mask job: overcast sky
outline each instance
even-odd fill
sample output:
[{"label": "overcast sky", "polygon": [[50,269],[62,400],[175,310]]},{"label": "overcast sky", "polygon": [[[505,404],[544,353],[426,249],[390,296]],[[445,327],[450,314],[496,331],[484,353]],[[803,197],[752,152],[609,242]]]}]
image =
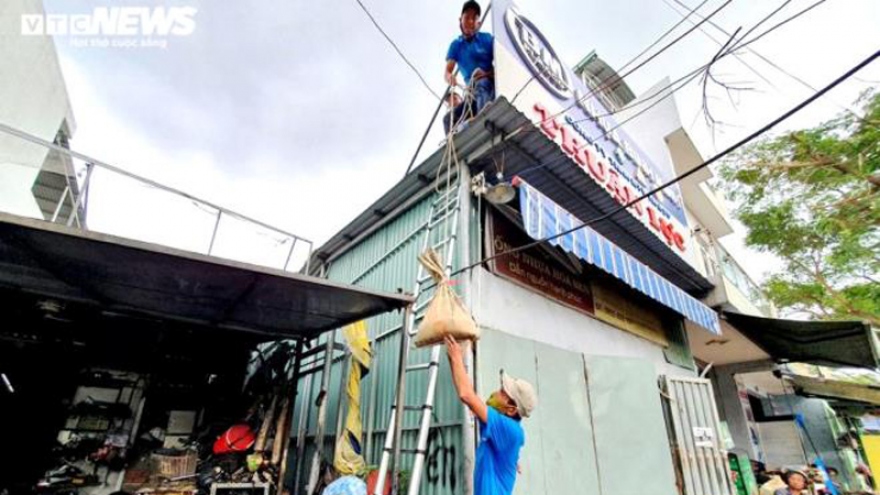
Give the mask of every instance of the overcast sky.
[{"label": "overcast sky", "polygon": [[[271,2],[246,0],[227,2],[188,0],[160,4],[197,7],[194,34],[170,39],[167,48],[75,48],[66,37],[55,37],[78,127],[71,146],[76,150],[207,199],[322,243],[401,178],[437,102],[373,27],[354,0]],[[518,3],[550,40],[564,61],[572,65],[593,49],[613,66],[621,66],[681,18],[664,0],[522,0]],[[814,86],[821,87],[880,47],[880,0],[828,0],[814,10],[753,45],[758,52]],[[716,72],[728,81],[745,81],[756,90],[739,94],[736,108],[719,93],[711,105],[719,118],[731,125],[710,133],[697,115],[701,99],[696,85],[676,94],[686,129],[707,157],[775,117],[809,95],[810,91],[747,51],[741,57],[761,75],[757,75],[732,58],[721,62]],[[458,34],[457,19],[462,2],[446,0],[362,0],[439,94],[443,89],[442,73],[447,45]],[[175,221],[188,215],[202,219],[189,235],[210,235],[211,215],[187,203],[173,207],[161,200],[149,201],[148,209],[163,215],[134,214],[109,206],[134,196],[124,190],[101,190],[96,180],[95,209],[90,212],[93,227],[160,239],[181,237]],[[676,78],[707,62],[719,47],[698,30],[627,79],[637,95],[665,76]],[[880,81],[879,62],[783,127],[811,125],[835,115],[873,81]],[[713,19],[726,30],[747,29],[785,0],[734,0]],[[44,0],[47,13],[85,13],[96,7],[125,5],[154,6],[152,1]],[[815,0],[792,0],[766,27],[812,4]],[[750,257],[745,267],[757,278],[768,268],[768,259]],[[436,127],[421,156],[433,151],[442,138]],[[699,12],[708,13],[723,4],[723,0],[708,0]],[[742,260],[746,258],[733,235],[726,241]],[[706,29],[718,39],[724,37],[712,27]],[[682,0],[693,7],[698,0]]]}]

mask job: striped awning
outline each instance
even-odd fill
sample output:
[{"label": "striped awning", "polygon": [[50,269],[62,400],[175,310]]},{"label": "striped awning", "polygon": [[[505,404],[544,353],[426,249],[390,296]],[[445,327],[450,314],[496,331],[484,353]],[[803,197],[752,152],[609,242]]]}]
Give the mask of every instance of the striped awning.
[{"label": "striped awning", "polygon": [[[575,255],[580,259],[601,269],[634,289],[673,310],[687,319],[717,335],[721,334],[718,313],[667,280],[589,227],[584,227],[569,234],[553,239],[549,243]],[[521,179],[517,179],[517,184],[519,191],[520,205],[524,225],[529,236],[537,240],[553,236],[583,224],[580,220]]]}]

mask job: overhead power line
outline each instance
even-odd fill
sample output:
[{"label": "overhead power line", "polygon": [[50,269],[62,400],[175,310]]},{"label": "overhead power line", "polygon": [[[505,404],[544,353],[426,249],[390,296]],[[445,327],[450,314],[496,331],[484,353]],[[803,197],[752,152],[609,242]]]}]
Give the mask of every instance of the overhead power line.
[{"label": "overhead power line", "polygon": [[438,100],[443,100],[431,87],[421,73],[409,60],[403,53],[395,42],[384,30],[361,0],[355,0],[360,7],[372,23],[397,53],[400,57],[418,77],[426,89]]},{"label": "overhead power line", "polygon": [[[670,97],[676,92],[682,89],[702,71],[707,70],[716,62],[740,50],[746,48],[755,42],[808,12],[827,0],[819,0],[813,4],[772,26],[748,41],[743,35],[728,49],[718,53],[708,62],[654,92],[651,96],[641,99],[619,110],[598,116],[604,117],[630,110],[662,94],[661,101]],[[612,129],[602,134],[599,139],[609,135],[611,131],[616,130],[624,124],[645,113],[646,108],[631,116],[619,123]],[[520,126],[509,133],[526,132],[539,132],[540,128],[534,125],[529,129],[525,129],[529,123]],[[554,119],[561,115],[566,113],[575,107],[576,103],[537,123],[538,124]],[[752,33],[755,28],[777,13],[780,9],[776,9],[762,19],[754,26],[747,31]],[[681,81],[687,79],[686,83],[680,85],[672,91],[666,91]],[[648,108],[655,106],[660,101],[655,101]],[[574,122],[580,122],[591,119],[582,119]]]},{"label": "overhead power line", "polygon": [[702,20],[667,44],[658,51],[623,74],[609,76],[602,81],[594,88],[589,88],[588,93],[579,98],[576,98],[574,102],[559,112],[545,120],[547,120],[555,118],[567,112],[575,107],[578,103],[582,102],[620,80],[625,78],[646,65],[694,31],[731,3],[733,0],[727,0]]},{"label": "overhead power line", "polygon": [[[613,74],[600,81],[595,88],[589,88],[589,92],[554,117],[562,114],[574,107],[580,101],[582,101],[594,95],[601,90],[603,90],[635,72],[649,63],[657,57],[689,35],[700,26],[722,10],[732,2],[732,0],[726,0],[723,4],[710,13],[698,23],[665,45],[658,51],[625,73],[619,75]],[[641,52],[624,65],[628,66],[641,56],[665,37],[673,30],[679,26],[683,21],[680,21],[656,40],[646,49]],[[525,89],[536,77],[534,74],[517,92],[510,102],[514,102]]]},{"label": "overhead power line", "polygon": [[629,208],[643,200],[681,181],[742,147],[802,110],[867,66],[880,56],[880,51],[876,51],[871,55],[823,88],[775,119],[709,159],[652,190],[618,207],[607,213],[585,222],[581,225],[551,236],[534,241],[487,257],[453,272],[450,276],[454,276],[474,268],[494,259],[526,250],[544,243],[564,236],[588,226],[605,220]]},{"label": "overhead power line", "polygon": [[[690,15],[694,13],[706,4],[709,0],[703,0],[700,4],[695,7],[693,11],[671,27],[661,35],[657,39],[622,66],[619,71],[623,71],[643,55],[649,51],[667,36],[681,25],[688,20]],[[692,25],[693,21],[691,21]]]},{"label": "overhead power line", "polygon": [[[813,92],[817,91],[816,87],[797,75],[784,68],[771,59],[752,47],[748,47],[748,51],[773,68],[798,83],[805,88]],[[755,68],[748,64],[739,56],[735,54],[733,55],[745,66],[774,88],[780,91],[782,91],[758,72]],[[830,101],[844,111],[858,118],[862,118],[855,110],[834,100],[829,98]],[[699,7],[694,8],[693,10],[680,0],[671,0],[689,12],[687,15],[695,14]],[[714,21],[709,21],[708,24],[712,26],[720,32],[729,36],[729,34],[724,28]],[[670,2],[670,0],[663,0],[668,6],[680,15],[685,15],[677,10]],[[720,42],[705,30],[701,28],[701,30],[708,37],[720,45]],[[860,80],[857,77],[853,79]],[[693,20],[688,21],[693,23]]]}]

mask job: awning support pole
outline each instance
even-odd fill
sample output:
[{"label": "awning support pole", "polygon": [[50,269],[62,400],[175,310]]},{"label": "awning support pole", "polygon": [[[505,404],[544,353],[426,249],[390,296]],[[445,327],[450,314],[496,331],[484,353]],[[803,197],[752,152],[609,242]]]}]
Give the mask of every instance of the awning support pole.
[{"label": "awning support pole", "polygon": [[283,435],[280,440],[283,442],[281,463],[280,463],[277,483],[279,495],[284,492],[285,478],[287,470],[290,445],[291,432],[301,371],[301,363],[304,344],[304,339],[299,339],[296,344],[293,362],[293,372],[288,389],[289,391],[289,403],[288,416],[285,420],[283,432],[276,433],[276,437],[275,442],[279,441],[279,435]]},{"label": "awning support pole", "polygon": [[406,368],[408,361],[410,327],[412,318],[413,304],[407,306],[404,312],[404,321],[400,338],[400,349],[398,373],[398,381],[397,396],[395,402],[395,418],[393,434],[394,436],[394,451],[391,459],[390,472],[392,477],[391,481],[392,495],[400,494],[399,487],[399,477],[394,471],[400,467],[402,428],[404,420],[404,413],[406,406],[405,402],[406,378]]},{"label": "awning support pole", "polygon": [[317,401],[318,412],[315,439],[316,444],[311,467],[307,489],[306,493],[311,495],[315,490],[320,474],[320,470],[323,452],[326,419],[328,391],[329,387],[333,361],[332,357],[334,350],[334,343],[336,340],[337,331],[335,329],[328,337],[326,344],[322,375],[321,389]]}]

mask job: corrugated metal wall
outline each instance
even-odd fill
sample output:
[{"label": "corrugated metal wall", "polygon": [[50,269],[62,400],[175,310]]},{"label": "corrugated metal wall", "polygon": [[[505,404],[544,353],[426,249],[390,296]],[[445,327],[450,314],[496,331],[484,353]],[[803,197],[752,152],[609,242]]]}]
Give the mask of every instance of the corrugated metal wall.
[{"label": "corrugated metal wall", "polygon": [[[422,247],[423,235],[417,233],[428,217],[434,196],[430,195],[351,249],[331,264],[328,275],[329,279],[385,291],[412,291],[418,271],[417,256]],[[396,387],[402,313],[388,313],[371,319],[366,323],[373,346],[373,367],[362,383],[361,401],[365,435],[364,448],[368,465],[378,466],[380,459]],[[452,385],[445,358],[441,364],[434,411],[435,416],[431,433],[421,491],[424,495],[458,495],[463,493],[462,407]],[[331,459],[336,435],[337,415],[346,413],[339,409],[344,359],[337,359],[332,367],[325,434],[325,458]],[[298,394],[294,425],[298,426],[303,400],[309,400],[308,439],[302,478],[306,481],[313,451],[317,420],[314,402],[320,389],[322,372],[318,370],[310,379],[310,392]],[[408,405],[422,405],[427,385],[427,373],[410,373],[407,378]],[[407,412],[404,424],[404,448],[414,448],[420,412]],[[410,351],[409,362],[413,364],[429,361],[429,349]],[[412,462],[412,455],[404,454],[403,469],[408,471]],[[458,266],[459,242],[453,266]],[[343,342],[339,334],[336,340]]]}]

